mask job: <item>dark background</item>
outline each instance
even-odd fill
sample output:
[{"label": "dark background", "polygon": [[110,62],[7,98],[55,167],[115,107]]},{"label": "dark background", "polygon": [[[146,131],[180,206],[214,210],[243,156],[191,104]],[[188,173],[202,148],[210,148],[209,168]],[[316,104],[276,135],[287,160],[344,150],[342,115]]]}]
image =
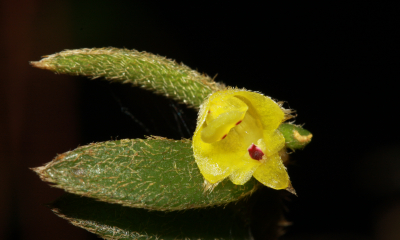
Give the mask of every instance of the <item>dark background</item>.
[{"label": "dark background", "polygon": [[[190,133],[195,129],[196,112],[165,98],[140,89],[79,77],[62,76],[30,67],[28,61],[39,60],[41,56],[69,49],[113,46],[150,52],[174,59],[211,76],[229,85],[259,91],[276,99],[288,102],[285,106],[297,110],[296,124],[302,124],[314,134],[313,141],[307,148],[292,155],[293,164],[288,170],[298,195],[287,202],[288,210],[287,217],[293,224],[282,239],[400,239],[400,146],[398,121],[399,87],[399,42],[398,5],[361,3],[306,5],[284,3],[277,5],[253,4],[246,2],[240,4],[218,1],[212,3],[194,2],[174,2],[156,3],[132,1],[23,0],[19,1],[2,0],[0,8],[1,25],[0,40],[0,163],[0,239],[91,239],[91,235],[55,216],[44,204],[55,200],[64,191],[51,188],[28,169],[39,166],[51,160],[55,155],[92,142],[126,138],[141,138],[145,135],[158,135],[176,139],[191,137],[178,115],[181,115]],[[125,108],[147,127],[142,127],[123,111]]]}]

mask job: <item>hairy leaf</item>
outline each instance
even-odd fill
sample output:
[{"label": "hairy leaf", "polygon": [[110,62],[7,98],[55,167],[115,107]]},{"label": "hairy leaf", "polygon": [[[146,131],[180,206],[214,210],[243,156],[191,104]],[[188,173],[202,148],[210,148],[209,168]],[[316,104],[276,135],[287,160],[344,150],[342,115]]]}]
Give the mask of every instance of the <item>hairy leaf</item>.
[{"label": "hairy leaf", "polygon": [[92,199],[71,194],[66,194],[51,205],[53,212],[77,226],[99,235],[101,237],[107,239],[189,239],[249,239],[249,230],[248,226],[245,222],[241,213],[229,207],[223,208],[212,208],[197,210],[192,210],[169,212],[150,211],[143,209],[124,207],[120,205],[99,202]]},{"label": "hairy leaf", "polygon": [[215,83],[210,77],[199,73],[182,64],[176,62],[150,53],[124,49],[112,48],[95,48],[89,49],[66,50],[46,57],[40,61],[34,62],[30,62],[33,66],[63,74],[78,75],[92,77],[93,79],[103,77],[108,80],[124,83],[130,83],[134,85],[149,89],[195,108],[199,107],[206,97],[213,92],[225,88],[224,84]]},{"label": "hairy leaf", "polygon": [[244,185],[235,185],[227,180],[220,183],[216,186],[204,185],[204,180],[195,162],[190,140],[169,140],[161,138],[153,138],[151,139],[129,139],[96,143],[81,147],[69,152],[59,155],[51,162],[42,167],[34,169],[44,181],[55,183],[55,187],[62,188],[69,192],[98,199],[102,201],[121,204],[127,206],[166,211],[200,208],[216,205],[222,205],[242,198],[254,192],[259,184],[254,178]]}]

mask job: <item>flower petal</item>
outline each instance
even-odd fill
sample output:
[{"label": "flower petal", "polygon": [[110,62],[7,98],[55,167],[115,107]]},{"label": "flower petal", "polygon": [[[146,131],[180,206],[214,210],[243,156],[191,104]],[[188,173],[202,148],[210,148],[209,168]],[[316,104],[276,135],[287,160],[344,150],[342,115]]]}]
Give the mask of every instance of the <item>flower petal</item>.
[{"label": "flower petal", "polygon": [[228,95],[223,95],[212,98],[211,97],[209,102],[210,102],[207,114],[206,122],[208,123],[215,119],[222,114],[230,112],[245,112],[248,110],[248,106],[241,100],[235,97],[231,94],[226,94]]},{"label": "flower petal", "polygon": [[246,112],[244,111],[241,112],[237,111],[229,111],[231,112],[226,112],[221,114],[215,119],[210,122],[205,126],[201,132],[201,138],[204,142],[209,143],[211,143],[224,139],[232,128],[237,125],[235,124],[243,119]]},{"label": "flower petal", "polygon": [[257,168],[253,175],[256,179],[266,186],[276,189],[285,189],[289,186],[290,182],[289,177],[280,157],[278,153],[269,156],[263,164]]}]

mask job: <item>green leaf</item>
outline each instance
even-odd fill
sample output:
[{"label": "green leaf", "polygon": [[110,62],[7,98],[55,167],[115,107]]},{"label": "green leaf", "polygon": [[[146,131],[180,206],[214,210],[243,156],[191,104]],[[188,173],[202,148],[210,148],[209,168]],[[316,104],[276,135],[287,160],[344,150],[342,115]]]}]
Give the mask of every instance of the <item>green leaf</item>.
[{"label": "green leaf", "polygon": [[309,142],[310,144],[313,135],[307,130],[297,125],[286,123],[284,123],[279,126],[278,130],[284,135],[285,139],[285,146],[293,150],[299,149],[303,149]]},{"label": "green leaf", "polygon": [[199,210],[192,210],[169,212],[150,211],[143,209],[124,207],[120,205],[99,202],[92,199],[71,194],[67,194],[62,197],[50,205],[54,213],[63,218],[68,220],[74,225],[85,229],[96,234],[105,239],[249,239],[249,231],[248,226],[242,218],[242,214],[230,207],[222,208],[211,208]]},{"label": "green leaf", "polygon": [[93,79],[103,77],[108,80],[124,83],[130,83],[134,85],[149,89],[195,108],[199,107],[206,97],[213,92],[225,88],[223,84],[215,83],[209,76],[201,74],[184,65],[165,58],[145,52],[139,52],[135,50],[120,49],[114,48],[94,48],[90,49],[66,50],[46,57],[40,61],[34,62],[30,62],[33,66],[63,74],[78,75],[92,77]]},{"label": "green leaf", "polygon": [[205,191],[204,179],[200,172],[194,159],[190,140],[169,140],[161,138],[152,138],[150,139],[129,139],[91,144],[57,156],[54,160],[44,166],[34,169],[44,181],[55,183],[55,187],[61,188],[72,193],[94,198],[111,203],[117,203],[127,206],[166,211],[200,208],[216,205],[222,205],[242,198],[254,192],[259,185],[254,178],[241,186],[232,184],[228,179],[220,183],[213,189]]}]

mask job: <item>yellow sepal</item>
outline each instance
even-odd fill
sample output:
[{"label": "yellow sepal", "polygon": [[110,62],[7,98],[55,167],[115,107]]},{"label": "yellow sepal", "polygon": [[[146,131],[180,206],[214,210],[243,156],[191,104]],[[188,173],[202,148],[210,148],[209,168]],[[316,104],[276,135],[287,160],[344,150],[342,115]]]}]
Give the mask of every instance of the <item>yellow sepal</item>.
[{"label": "yellow sepal", "polygon": [[290,182],[289,177],[280,157],[278,153],[276,153],[268,158],[268,161],[266,161],[257,168],[253,175],[257,180],[266,186],[276,189],[285,189],[289,186]]}]

